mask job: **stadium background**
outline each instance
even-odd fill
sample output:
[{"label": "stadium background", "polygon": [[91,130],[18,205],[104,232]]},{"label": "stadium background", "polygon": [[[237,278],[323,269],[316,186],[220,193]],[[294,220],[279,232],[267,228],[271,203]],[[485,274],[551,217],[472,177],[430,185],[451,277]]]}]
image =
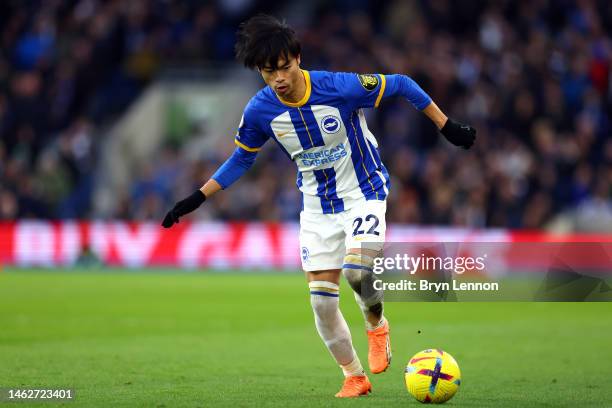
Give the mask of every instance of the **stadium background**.
[{"label": "stadium background", "polygon": [[[136,1],[56,0],[0,3],[0,263],[0,357],[0,386],[73,385],[81,392],[83,405],[146,406],[251,405],[327,405],[339,379],[313,328],[304,284],[299,274],[277,274],[278,269],[298,270],[297,220],[300,200],[292,164],[270,143],[258,157],[254,169],[229,190],[213,198],[171,232],[157,227],[167,208],[202,184],[234,149],[233,138],[245,102],[262,84],[258,74],[246,71],[233,61],[234,32],[240,22],[259,11],[281,16],[296,29],[303,42],[303,68],[368,73],[405,73],[413,77],[449,115],[478,129],[477,144],[468,152],[451,147],[405,100],[389,100],[366,115],[393,179],[388,209],[389,232],[396,238],[513,240],[528,236],[546,239],[545,233],[591,234],[609,240],[612,229],[612,70],[612,9],[607,1],[312,1]],[[454,305],[394,304],[387,309],[394,326],[396,364],[386,381],[376,379],[381,404],[406,403],[401,384],[401,363],[420,349],[439,345],[456,356],[468,378],[456,401],[465,406],[602,406],[611,403],[599,379],[609,378],[610,369],[599,363],[611,357],[610,304],[458,304]],[[362,323],[349,296],[342,297],[343,309],[353,329]],[[180,274],[183,269],[207,272],[220,268],[232,273]],[[490,372],[492,367],[502,367],[503,386]],[[354,329],[356,347],[364,351],[364,337]],[[281,374],[277,371],[278,361],[291,362]],[[272,359],[265,347],[277,351]]]},{"label": "stadium background", "polygon": [[[180,103],[169,103],[163,134],[146,156],[132,163],[120,189],[102,193],[104,161],[126,160],[102,154],[115,124],[150,86],[165,79],[207,85],[221,80],[244,88],[246,97],[261,86],[256,73],[237,72],[232,50],[236,25],[255,11],[275,12],[295,26],[304,44],[304,68],[361,72],[404,73],[412,75],[449,115],[473,124],[478,130],[478,144],[468,152],[458,151],[440,139],[432,125],[403,100],[388,100],[379,111],[369,113],[369,121],[394,180],[388,215],[390,222],[474,227],[543,228],[563,216],[588,218],[582,228],[610,228],[611,128],[612,92],[610,77],[612,13],[607,2],[509,2],[394,1],[383,4],[365,2],[287,2],[280,8],[271,3],[245,0],[225,2],[110,1],[2,2],[2,52],[0,56],[0,172],[1,176],[0,217],[6,221],[18,218],[159,220],[169,206],[212,174],[233,148],[232,141],[244,104],[223,105],[228,129],[212,128],[204,115],[189,114]],[[275,149],[269,147],[253,172],[193,216],[198,219],[235,220],[297,220],[300,201],[290,163]],[[188,155],[190,142],[199,138],[215,138],[213,146]]]}]

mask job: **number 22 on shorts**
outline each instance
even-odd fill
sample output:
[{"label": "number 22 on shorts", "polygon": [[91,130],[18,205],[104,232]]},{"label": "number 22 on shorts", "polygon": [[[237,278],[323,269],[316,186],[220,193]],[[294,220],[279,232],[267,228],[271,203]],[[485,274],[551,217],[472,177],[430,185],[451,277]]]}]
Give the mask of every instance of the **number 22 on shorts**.
[{"label": "number 22 on shorts", "polygon": [[[373,214],[369,214],[364,218],[360,217],[356,217],[353,221],[353,225],[354,229],[352,235],[354,236],[358,235],[367,234],[380,235],[380,232],[375,229],[379,226],[379,220],[377,216]],[[367,231],[364,229],[368,227]]]}]

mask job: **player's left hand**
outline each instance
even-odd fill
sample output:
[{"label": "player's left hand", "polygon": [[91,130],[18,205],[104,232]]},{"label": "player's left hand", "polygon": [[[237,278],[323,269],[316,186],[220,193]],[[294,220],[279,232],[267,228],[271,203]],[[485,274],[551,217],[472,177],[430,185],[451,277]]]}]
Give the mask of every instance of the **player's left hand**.
[{"label": "player's left hand", "polygon": [[446,138],[450,142],[455,145],[468,149],[474,144],[476,133],[476,129],[469,125],[468,125],[453,121],[452,119],[448,118],[447,121],[440,131]]},{"label": "player's left hand", "polygon": [[167,213],[162,222],[162,226],[165,228],[169,228],[176,223],[178,223],[180,217],[195,210],[206,200],[206,196],[200,190],[196,190],[195,192],[186,198],[176,203],[172,209]]}]

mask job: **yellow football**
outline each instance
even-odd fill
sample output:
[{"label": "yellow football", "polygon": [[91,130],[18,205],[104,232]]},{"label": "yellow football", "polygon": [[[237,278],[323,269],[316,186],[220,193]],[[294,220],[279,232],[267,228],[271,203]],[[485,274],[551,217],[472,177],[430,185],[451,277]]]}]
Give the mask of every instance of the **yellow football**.
[{"label": "yellow football", "polygon": [[455,395],[461,382],[461,375],[459,367],[455,359],[449,354],[439,349],[427,349],[416,354],[411,358],[405,370],[405,382],[408,392],[419,401],[425,403],[442,403],[447,401]]}]

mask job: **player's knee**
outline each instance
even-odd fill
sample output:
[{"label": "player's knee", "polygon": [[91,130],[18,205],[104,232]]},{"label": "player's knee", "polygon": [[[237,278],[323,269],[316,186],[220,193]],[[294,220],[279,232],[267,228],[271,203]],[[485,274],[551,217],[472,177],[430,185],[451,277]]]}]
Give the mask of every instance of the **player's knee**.
[{"label": "player's knee", "polygon": [[331,282],[323,281],[311,281],[309,284],[311,299],[311,304],[316,317],[324,320],[335,314],[338,309],[339,287],[338,285]]},{"label": "player's knee", "polygon": [[345,277],[355,292],[361,293],[361,285],[365,275],[372,271],[373,262],[373,258],[367,255],[358,253],[347,253],[344,259],[342,272]]},{"label": "player's knee", "polygon": [[376,278],[373,272],[374,257],[360,253],[349,253],[345,256],[343,268],[343,273],[353,290],[358,294],[365,305],[369,307],[379,304],[382,300],[382,291],[375,289],[374,282]]}]

